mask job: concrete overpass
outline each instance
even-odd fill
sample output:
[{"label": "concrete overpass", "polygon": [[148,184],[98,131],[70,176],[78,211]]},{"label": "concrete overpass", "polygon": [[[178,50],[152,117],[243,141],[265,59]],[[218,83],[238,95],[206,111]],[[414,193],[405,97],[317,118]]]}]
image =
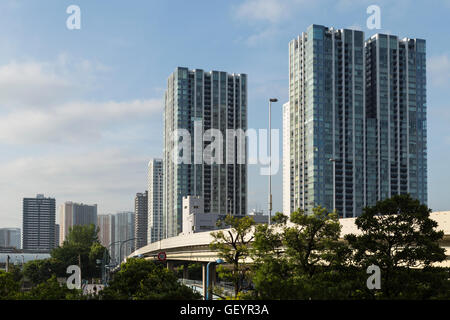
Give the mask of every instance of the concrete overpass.
[{"label": "concrete overpass", "polygon": [[[209,244],[214,240],[209,232],[201,232],[188,235],[180,235],[176,237],[169,238],[150,244],[139,249],[132,253],[129,257],[141,255],[148,259],[156,259],[156,255],[162,251],[166,252],[168,262],[174,261],[197,262],[206,262],[214,261],[218,258],[217,253],[209,248]],[[441,264],[450,267],[450,211],[436,212],[431,213],[430,218],[438,222],[437,230],[444,230],[444,238],[441,242],[441,246],[446,249],[447,256],[447,260]],[[341,235],[343,237],[348,234],[361,234],[355,224],[355,218],[347,218],[338,220],[342,226]],[[225,232],[231,229],[223,229]]]},{"label": "concrete overpass", "polygon": [[[132,253],[129,257],[142,256],[147,259],[157,259],[157,254],[163,250],[166,254],[166,262],[168,268],[173,268],[174,263],[181,262],[187,263],[192,262],[197,262],[202,263],[203,293],[206,294],[206,263],[215,261],[219,258],[216,252],[210,249],[209,244],[214,240],[209,232],[200,232],[188,235],[180,235],[176,237],[169,238],[150,244],[139,249]],[[444,238],[440,242],[441,247],[445,248],[447,257],[445,261],[436,265],[441,266],[450,267],[450,210],[443,212],[435,212],[431,213],[430,218],[436,221],[438,224],[437,230],[444,230]],[[338,220],[342,226],[341,233],[342,238],[348,234],[361,234],[355,223],[355,218],[347,218]],[[215,267],[213,264],[210,270],[212,277],[212,282],[215,283]],[[187,272],[184,276],[186,280],[188,277]],[[221,229],[226,232],[231,229]],[[293,225],[292,223],[288,222],[288,225]],[[247,262],[251,262],[250,258]]]}]

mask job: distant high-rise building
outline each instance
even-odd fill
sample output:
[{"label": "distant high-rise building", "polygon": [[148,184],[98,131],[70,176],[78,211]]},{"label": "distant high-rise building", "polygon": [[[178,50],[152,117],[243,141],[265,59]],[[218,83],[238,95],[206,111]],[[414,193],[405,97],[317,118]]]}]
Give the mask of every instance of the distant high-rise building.
[{"label": "distant high-rise building", "polygon": [[[364,207],[397,194],[409,193],[423,203],[427,201],[425,51],[425,40],[409,39],[400,40],[395,36],[377,34],[365,42],[363,31],[343,29],[339,30],[318,25],[311,25],[307,31],[289,43],[289,66],[290,102],[289,137],[283,137],[289,142],[290,178],[284,182],[285,197],[289,198],[291,211],[299,208],[308,213],[314,207],[320,205],[331,210],[335,209],[341,217],[355,217],[361,214]],[[287,194],[288,184],[291,188]]]},{"label": "distant high-rise building", "polygon": [[58,246],[59,245],[60,233],[60,226],[59,224],[55,224],[55,246]]},{"label": "distant high-rise building", "polygon": [[423,203],[427,204],[427,129],[426,84],[426,42],[422,39],[399,39],[396,35],[376,34],[366,41],[365,47],[366,69],[366,108],[367,148],[366,156],[367,166],[367,189],[367,204],[373,204],[378,200],[391,197],[392,195],[409,193],[414,198],[419,200]]},{"label": "distant high-rise building", "polygon": [[147,243],[152,243],[161,240],[163,237],[163,164],[162,159],[151,159],[148,164],[148,222]]},{"label": "distant high-rise building", "polygon": [[362,31],[342,29],[338,30],[317,25],[311,25],[307,31],[289,43],[290,73],[290,159],[292,163],[290,179],[293,187],[291,203],[291,210],[302,209],[309,214],[313,207],[320,205],[331,210],[336,209],[342,217],[352,217],[361,212],[364,204],[364,61],[364,35]]},{"label": "distant high-rise building", "polygon": [[0,228],[0,247],[12,247],[17,249],[21,249],[21,229],[19,228]]},{"label": "distant high-rise building", "polygon": [[45,251],[49,251],[55,247],[55,198],[45,198],[44,195],[37,195],[37,198],[23,198],[23,249],[28,250]]},{"label": "distant high-rise building", "polygon": [[[119,262],[132,253],[135,249],[135,240],[129,240],[134,238],[135,224],[135,218],[133,212],[119,212],[115,214],[115,241],[122,241],[115,245],[115,253],[116,261]],[[121,251],[119,250],[121,246]]]},{"label": "distant high-rise building", "polygon": [[291,189],[291,180],[290,176],[291,172],[290,146],[290,106],[289,101],[283,105],[283,142],[283,158],[282,167],[283,177],[283,214],[289,216],[291,212],[291,202],[292,196]]},{"label": "distant high-rise building", "polygon": [[61,205],[60,204],[59,211],[60,237],[60,245],[62,245],[68,234],[71,228],[76,225],[88,225],[93,224],[97,226],[97,204],[90,205],[68,201]]},{"label": "distant high-rise building", "polygon": [[146,245],[147,245],[148,229],[148,191],[145,191],[145,193],[137,193],[135,197],[135,226],[136,250]]},{"label": "distant high-rise building", "polygon": [[[247,74],[231,74],[217,71],[205,72],[199,69],[191,70],[179,67],[169,77],[165,98],[164,121],[164,191],[163,210],[164,238],[176,236],[182,231],[182,200],[184,196],[202,196],[205,204],[205,213],[243,215],[247,214],[247,181],[246,150],[242,151],[238,146],[236,154],[245,154],[244,161],[234,161],[230,163],[225,162],[227,153],[235,151],[235,148],[227,149],[227,144],[223,142],[223,150],[215,150],[214,157],[219,156],[221,160],[208,164],[203,161],[202,152],[209,142],[202,142],[203,133],[213,133],[208,129],[216,129],[220,131],[225,142],[228,129],[247,131]],[[178,150],[184,143],[172,135],[179,129],[188,130],[191,140],[190,163],[177,163],[173,161],[173,150]],[[194,132],[200,135],[200,145],[196,144],[197,137]]]},{"label": "distant high-rise building", "polygon": [[111,214],[104,215],[97,215],[97,224],[99,228],[99,232],[98,237],[101,244],[108,249],[112,258],[116,257],[115,256],[115,245],[109,246],[115,241],[115,216]]}]

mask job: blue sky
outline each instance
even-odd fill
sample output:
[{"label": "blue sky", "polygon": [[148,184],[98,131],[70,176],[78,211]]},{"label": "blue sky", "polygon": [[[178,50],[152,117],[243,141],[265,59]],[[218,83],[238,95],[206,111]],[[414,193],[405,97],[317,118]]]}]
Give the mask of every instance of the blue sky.
[{"label": "blue sky", "polygon": [[[21,227],[21,199],[41,193],[57,198],[57,205],[67,200],[99,204],[99,213],[113,213],[120,210],[132,210],[134,193],[146,190],[146,168],[148,159],[161,156],[162,140],[162,100],[168,75],[178,66],[249,74],[249,128],[267,128],[267,98],[274,96],[280,98],[272,113],[273,128],[281,128],[281,106],[288,98],[288,42],[314,23],[339,28],[351,27],[363,30],[366,38],[377,32],[427,39],[428,150],[429,206],[434,210],[450,210],[448,159],[450,155],[450,51],[449,32],[446,23],[450,14],[450,0],[419,1],[293,0],[234,0],[156,1],[44,0],[38,1],[2,0],[0,4],[0,151],[0,227]],[[267,208],[267,176],[259,176],[259,166],[254,165],[249,168],[249,208]],[[81,30],[66,29],[66,8],[73,3],[81,7]],[[381,7],[381,30],[368,30],[366,8],[373,4]],[[273,179],[274,209],[281,210],[281,169]]]}]

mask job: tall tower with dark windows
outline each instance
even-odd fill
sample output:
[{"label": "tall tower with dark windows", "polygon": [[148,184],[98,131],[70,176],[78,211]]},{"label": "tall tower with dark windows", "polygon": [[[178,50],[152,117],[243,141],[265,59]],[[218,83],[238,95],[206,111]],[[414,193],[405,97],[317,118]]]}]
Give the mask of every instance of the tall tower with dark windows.
[{"label": "tall tower with dark windows", "polygon": [[366,158],[368,170],[367,175],[368,184],[367,199],[368,205],[373,204],[378,200],[388,198],[396,194],[409,194],[423,203],[427,204],[427,132],[426,121],[427,117],[426,94],[426,41],[421,39],[399,39],[396,35],[376,34],[366,41],[365,50],[366,59],[367,139],[367,149]]},{"label": "tall tower with dark windows", "polygon": [[313,24],[307,31],[289,43],[290,73],[289,77],[290,91],[290,158],[292,164],[290,178],[292,189],[291,210],[301,209],[310,214],[313,207],[320,205],[331,210],[336,209],[341,217],[354,217],[361,211],[364,204],[364,119],[365,115],[364,82],[364,34],[360,31],[343,29],[339,30]]},{"label": "tall tower with dark windows", "polygon": [[115,216],[111,214],[99,214],[97,217],[98,222],[97,223],[99,230],[98,237],[101,244],[109,250],[111,257],[115,257],[115,247],[117,247],[112,244],[115,240]]},{"label": "tall tower with dark windows", "polygon": [[[179,67],[169,77],[165,98],[164,121],[164,154],[163,163],[164,191],[163,210],[164,238],[178,235],[182,230],[182,198],[187,195],[204,197],[205,213],[211,213],[245,215],[247,208],[247,183],[246,150],[244,150],[244,163],[237,161],[230,163],[226,163],[227,147],[225,140],[228,129],[241,129],[245,132],[247,128],[247,74],[230,74],[226,72],[216,71],[206,72],[200,69],[191,70]],[[202,151],[213,141],[218,138],[207,133],[211,129],[216,129],[221,132],[223,139],[222,150],[214,150],[212,156],[224,160],[205,163],[202,158]],[[184,130],[190,134],[190,150],[183,150],[179,156],[186,156],[185,152],[191,151],[189,163],[175,163],[173,156],[173,150],[179,150],[181,144],[186,143],[183,139],[174,138],[175,130]],[[196,145],[194,132],[200,136],[200,142]],[[204,143],[202,137],[204,132],[206,138]]]},{"label": "tall tower with dark windows", "polygon": [[408,193],[423,203],[427,203],[426,88],[425,41],[420,39],[407,39],[399,40],[397,36],[378,34],[365,41],[363,31],[344,29],[338,30],[318,25],[311,25],[306,32],[289,43],[289,110],[289,135],[282,139],[289,140],[290,173],[283,189],[290,190],[284,201],[291,204],[290,211],[300,209],[310,213],[312,208],[319,205],[338,212],[340,217],[355,217],[361,214],[364,207],[395,195]]},{"label": "tall tower with dark windows", "polygon": [[56,217],[55,198],[46,198],[42,195],[38,194],[36,198],[23,198],[23,238],[22,247],[26,250],[33,250],[45,252],[48,252],[56,246],[55,239],[55,219]]},{"label": "tall tower with dark windows", "polygon": [[161,240],[163,237],[163,163],[162,159],[151,159],[148,164],[148,217],[147,240],[148,244]]},{"label": "tall tower with dark windows", "polygon": [[137,193],[135,197],[135,236],[136,240],[135,241],[135,248],[136,250],[146,245],[147,245],[148,235],[148,190],[143,193]]},{"label": "tall tower with dark windows", "polygon": [[60,227],[59,238],[59,245],[63,246],[62,245],[70,231],[70,229],[77,225],[83,225],[87,226],[88,225],[93,224],[97,227],[97,213],[98,209],[97,204],[89,205],[81,203],[76,203],[71,201],[67,201],[59,206],[59,223]]},{"label": "tall tower with dark windows", "polygon": [[119,212],[114,215],[114,241],[116,242],[114,252],[115,250],[115,259],[118,264],[135,250],[135,245],[136,241],[135,236],[135,214],[132,212],[125,211],[123,212]]}]

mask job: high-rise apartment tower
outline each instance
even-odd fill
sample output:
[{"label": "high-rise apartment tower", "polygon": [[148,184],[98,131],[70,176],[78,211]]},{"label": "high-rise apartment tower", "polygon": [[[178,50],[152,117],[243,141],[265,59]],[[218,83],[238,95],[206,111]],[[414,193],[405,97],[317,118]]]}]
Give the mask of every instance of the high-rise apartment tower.
[{"label": "high-rise apartment tower", "polygon": [[48,252],[55,247],[55,198],[45,198],[44,195],[38,194],[36,198],[23,198],[23,238],[22,247],[26,250],[32,250]]},{"label": "high-rise apartment tower", "polygon": [[152,243],[161,240],[163,237],[163,163],[162,159],[151,159],[148,164],[148,220],[147,243]]},{"label": "high-rise apartment tower", "polygon": [[148,230],[148,190],[143,193],[137,193],[135,197],[135,226],[136,250],[146,245],[147,244]]},{"label": "high-rise apartment tower", "polygon": [[343,29],[339,30],[318,25],[311,25],[307,31],[289,43],[289,106],[290,110],[289,129],[289,140],[290,158],[290,178],[283,184],[290,184],[289,194],[284,198],[289,198],[291,205],[290,210],[302,209],[309,213],[313,207],[319,205],[338,212],[341,217],[360,216],[363,208],[394,195],[408,193],[423,202],[427,202],[426,122],[425,40],[399,39],[395,36],[377,34],[365,42],[363,31]]},{"label": "high-rise apartment tower", "polygon": [[[164,124],[164,192],[163,213],[164,237],[177,236],[182,230],[182,198],[189,195],[194,196],[202,196],[205,204],[205,213],[245,215],[247,211],[247,183],[246,150],[243,150],[245,161],[226,161],[226,155],[234,150],[236,155],[243,149],[227,148],[226,138],[227,130],[236,130],[240,129],[245,132],[247,128],[247,74],[233,74],[217,71],[206,72],[199,69],[191,70],[179,67],[170,75],[165,96]],[[211,129],[216,129],[221,133],[223,140],[222,148],[213,151],[213,156],[220,160],[208,163],[202,160],[202,152],[213,141],[218,141]],[[190,147],[178,153],[179,157],[191,157],[188,163],[178,163],[174,161],[173,152],[180,150],[180,145],[187,143],[175,135],[176,130],[186,130],[190,135]],[[200,143],[196,142],[200,134]],[[201,138],[203,132],[205,139]]]}]

